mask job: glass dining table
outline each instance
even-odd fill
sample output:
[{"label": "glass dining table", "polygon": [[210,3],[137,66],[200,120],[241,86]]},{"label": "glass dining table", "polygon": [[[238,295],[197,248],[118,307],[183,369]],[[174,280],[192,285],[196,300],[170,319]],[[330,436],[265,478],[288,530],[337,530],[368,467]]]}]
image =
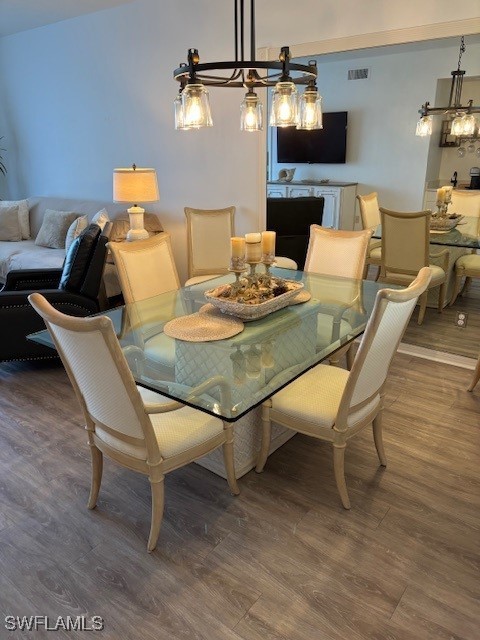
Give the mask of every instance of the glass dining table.
[{"label": "glass dining table", "polygon": [[[169,337],[162,329],[172,319],[204,312],[206,301],[205,292],[222,284],[231,283],[234,277],[227,275],[128,305],[118,307],[101,313],[111,318],[133,376],[137,384],[227,421],[236,423],[236,447],[242,449],[236,462],[238,476],[254,466],[254,452],[257,445],[261,403],[309,369],[332,356],[341,348],[362,334],[373,308],[377,291],[386,285],[372,281],[348,279],[273,268],[272,275],[303,283],[303,291],[311,294],[310,300],[291,304],[260,319],[246,322],[240,333],[229,338],[197,341]],[[28,338],[55,348],[47,330],[33,334]],[[279,428],[284,434],[274,433],[272,449],[279,447],[293,432]],[[207,462],[204,466],[223,476],[223,465],[212,462],[214,469]],[[309,296],[302,293],[302,300]]]}]

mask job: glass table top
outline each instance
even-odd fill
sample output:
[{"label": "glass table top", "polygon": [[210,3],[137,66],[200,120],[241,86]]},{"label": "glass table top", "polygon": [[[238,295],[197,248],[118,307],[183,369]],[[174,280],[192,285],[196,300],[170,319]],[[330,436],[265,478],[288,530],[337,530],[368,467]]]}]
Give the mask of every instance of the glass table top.
[{"label": "glass table top", "polygon": [[[430,230],[429,244],[440,245],[455,247],[471,248],[475,249],[480,248],[480,218],[469,216],[463,216],[463,219],[458,223],[456,227],[448,231]],[[375,238],[381,238],[381,226],[378,226],[372,237]]]},{"label": "glass table top", "polygon": [[[386,286],[376,282],[317,275],[281,269],[271,269],[274,275],[302,282],[312,298],[304,303],[292,304],[261,319],[244,323],[243,331],[228,339],[200,342],[192,342],[171,338],[163,332],[164,325],[171,319],[197,312],[206,302],[204,292],[223,283],[231,283],[234,278],[230,274],[102,313],[111,318],[134,378],[137,384],[229,421],[235,421],[303,373],[361,334],[372,311],[377,291]],[[28,336],[33,340],[55,348],[47,330]]]}]

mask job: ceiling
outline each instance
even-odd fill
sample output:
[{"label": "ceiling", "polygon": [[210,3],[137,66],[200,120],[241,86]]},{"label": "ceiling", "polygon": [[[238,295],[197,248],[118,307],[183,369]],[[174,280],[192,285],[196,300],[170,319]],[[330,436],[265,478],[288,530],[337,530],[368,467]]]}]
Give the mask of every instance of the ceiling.
[{"label": "ceiling", "polygon": [[130,2],[133,0],[0,0],[0,37],[66,20],[90,13],[107,9]]}]

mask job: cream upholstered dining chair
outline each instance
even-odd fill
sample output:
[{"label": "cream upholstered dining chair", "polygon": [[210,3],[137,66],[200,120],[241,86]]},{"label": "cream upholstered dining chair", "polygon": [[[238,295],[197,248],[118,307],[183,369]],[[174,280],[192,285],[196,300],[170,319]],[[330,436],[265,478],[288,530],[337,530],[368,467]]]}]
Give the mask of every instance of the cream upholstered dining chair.
[{"label": "cream upholstered dining chair", "polygon": [[[318,313],[317,328],[317,348],[321,349],[332,342],[338,339],[340,335],[346,335],[351,327],[343,316],[345,311],[355,306],[361,308],[361,282],[364,272],[366,255],[372,231],[368,229],[357,231],[349,231],[326,228],[313,224],[310,228],[310,235],[304,271],[310,273],[343,277],[349,280],[335,282],[332,292],[311,290],[312,295],[327,304],[329,298],[335,308],[339,309],[339,316],[331,315],[327,313]],[[342,355],[347,354],[347,367],[351,366],[353,359],[350,345],[330,357],[330,363],[336,365]]]},{"label": "cream upholstered dining chair", "polygon": [[[363,229],[372,229],[372,234],[381,223],[377,192],[373,192],[365,195],[357,195],[362,223]],[[376,279],[378,279],[380,273],[381,257],[381,240],[375,239],[371,239],[369,243],[368,251],[365,263],[365,269],[364,278],[367,278],[368,265],[373,265],[377,267]]]},{"label": "cream upholstered dining chair", "polygon": [[235,235],[234,230],[235,205],[226,208],[208,210],[185,207],[184,211],[187,223],[188,265],[188,274],[189,278],[185,284],[187,286],[205,281],[214,277],[227,273],[230,260],[230,238]]},{"label": "cream upholstered dining chair", "polygon": [[[111,251],[116,268],[124,300],[127,305],[146,300],[172,291],[171,302],[172,308],[177,302],[175,292],[181,287],[173,256],[169,233],[163,232],[144,240],[129,242],[109,242],[107,246]],[[134,338],[138,341],[145,358],[143,365],[150,376],[157,377],[171,377],[175,362],[175,341],[163,333],[160,323],[162,319],[159,307],[153,300],[151,305],[132,306],[130,310],[130,330],[133,323],[138,328],[133,333]],[[167,314],[164,320],[168,321],[172,314]]]},{"label": "cream upholstered dining chair", "polygon": [[[151,488],[152,507],[148,551],[155,549],[163,517],[164,501],[164,475],[222,446],[229,487],[234,495],[239,493],[234,470],[232,425],[209,415],[136,385],[115,334],[111,320],[105,316],[82,318],[68,316],[54,309],[41,294],[35,293],[29,296],[30,303],[43,318],[55,344],[74,389],[85,418],[92,461],[91,487],[88,508],[95,508],[101,484],[104,454],[123,466],[148,476]],[[206,391],[209,384],[205,384],[197,393]]]},{"label": "cream upholstered dining chair", "polygon": [[[480,237],[480,193],[473,191],[460,191],[454,190],[452,194],[451,211],[469,217],[468,224],[469,228],[463,227],[461,231],[468,234],[471,233]],[[454,283],[453,290],[450,302],[450,306],[454,304],[459,294],[467,291],[473,277],[474,278],[480,278],[480,256],[475,251],[469,254],[461,256],[455,261],[454,270]],[[465,278],[464,287],[461,287],[463,278]]]},{"label": "cream upholstered dining chair", "polygon": [[[235,235],[234,218],[236,209],[234,205],[223,209],[204,210],[188,207],[184,209],[187,222],[188,268],[188,279],[184,286],[188,286],[200,283],[228,272],[231,254],[230,238]],[[297,263],[290,258],[277,256],[275,260],[278,267],[297,270]]]},{"label": "cream upholstered dining chair", "polygon": [[374,441],[381,465],[386,466],[386,457],[383,444],[382,429],[382,415],[384,403],[384,389],[389,367],[419,296],[426,290],[431,276],[431,268],[422,268],[417,277],[408,288],[399,290],[383,289],[378,292],[373,310],[355,358],[351,371],[319,364],[295,380],[263,404],[262,411],[263,434],[256,470],[261,473],[266,462],[270,445],[272,421],[283,426],[332,444],[335,479],[343,506],[349,510],[350,504],[345,478],[344,461],[346,447],[350,438],[369,425],[373,425]]},{"label": "cream upholstered dining chair", "polygon": [[[447,248],[435,253],[429,251],[429,225],[431,213],[429,210],[416,212],[395,212],[380,207],[382,230],[382,262],[379,280],[383,282],[407,286],[415,279],[418,272],[422,267],[429,266],[433,272],[428,288],[440,287],[438,303],[438,312],[442,313],[445,302],[449,253]],[[420,297],[420,308],[418,318],[418,325],[422,324],[425,314],[427,302],[427,290]],[[430,258],[443,258],[443,268],[430,263]]]}]

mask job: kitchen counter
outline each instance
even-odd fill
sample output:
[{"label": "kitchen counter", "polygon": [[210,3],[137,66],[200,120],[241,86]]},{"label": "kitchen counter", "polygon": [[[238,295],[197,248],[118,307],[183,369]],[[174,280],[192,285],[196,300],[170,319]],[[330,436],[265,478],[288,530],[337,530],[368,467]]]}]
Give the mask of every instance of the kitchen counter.
[{"label": "kitchen counter", "polygon": [[342,182],[330,180],[326,181],[306,179],[297,181],[293,180],[291,181],[273,180],[269,180],[267,184],[276,185],[307,185],[340,187],[355,186],[359,184],[356,182]]}]

